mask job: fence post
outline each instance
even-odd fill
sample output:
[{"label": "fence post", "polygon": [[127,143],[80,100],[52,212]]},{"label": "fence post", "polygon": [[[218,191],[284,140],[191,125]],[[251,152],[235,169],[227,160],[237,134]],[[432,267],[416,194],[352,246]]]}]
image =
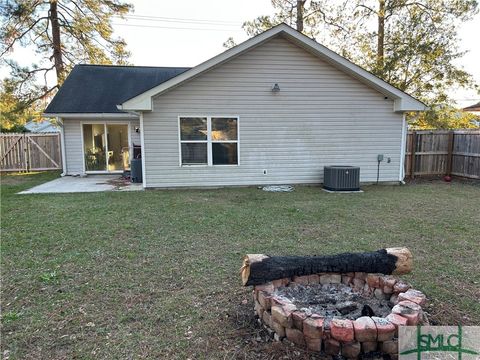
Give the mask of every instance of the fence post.
[{"label": "fence post", "polygon": [[63,168],[64,164],[63,163],[62,151],[61,136],[61,132],[57,133],[57,143],[58,155],[60,162],[59,162],[61,166],[60,167],[62,170],[63,173]]},{"label": "fence post", "polygon": [[416,131],[413,131],[411,136],[410,149],[410,178],[412,179],[414,178],[415,164],[415,159],[416,139]]},{"label": "fence post", "polygon": [[450,176],[452,171],[453,157],[454,134],[454,131],[450,131],[448,135],[447,163],[446,174],[446,175]]},{"label": "fence post", "polygon": [[32,165],[31,152],[31,148],[30,135],[28,134],[26,134],[26,140],[27,158],[27,172],[30,172],[31,170]]},{"label": "fence post", "polygon": [[27,155],[28,152],[27,147],[26,137],[25,132],[23,132],[22,143],[23,156],[24,166],[25,167],[24,171],[27,172],[29,167]]}]

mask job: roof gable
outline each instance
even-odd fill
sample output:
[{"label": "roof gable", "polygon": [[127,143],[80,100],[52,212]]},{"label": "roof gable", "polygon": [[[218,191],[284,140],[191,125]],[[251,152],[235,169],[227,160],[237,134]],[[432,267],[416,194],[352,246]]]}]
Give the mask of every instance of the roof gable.
[{"label": "roof gable", "polygon": [[278,36],[282,36],[315,55],[342,71],[350,75],[394,100],[394,111],[404,112],[405,111],[421,111],[426,109],[426,105],[409,95],[391,85],[322,45],[304,35],[285,24],[281,24],[256,36],[231,49],[230,49],[183,73],[123,102],[117,107],[125,111],[152,111],[152,97],[159,95],[192,79],[256,47],[261,45],[272,38]]},{"label": "roof gable", "polygon": [[46,109],[44,114],[93,113],[125,113],[117,108],[117,104],[146,91],[184,72],[190,68],[113,66],[105,65],[82,65],[75,66],[63,84]]}]

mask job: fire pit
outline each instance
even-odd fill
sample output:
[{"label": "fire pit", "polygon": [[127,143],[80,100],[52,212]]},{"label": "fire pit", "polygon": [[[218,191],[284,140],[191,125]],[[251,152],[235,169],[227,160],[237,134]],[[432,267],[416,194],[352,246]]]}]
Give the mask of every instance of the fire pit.
[{"label": "fire pit", "polygon": [[[346,358],[353,359],[370,355],[386,355],[392,359],[398,358],[398,344],[397,335],[399,326],[422,324],[428,322],[422,309],[426,302],[425,294],[413,289],[409,284],[390,274],[360,271],[352,272],[337,271],[317,272],[317,268],[340,269],[364,269],[369,268],[378,272],[380,257],[391,254],[386,249],[378,252],[362,254],[342,254],[330,257],[310,257],[306,260],[302,257],[268,257],[261,255],[247,256],[242,272],[243,283],[256,282],[253,293],[256,314],[259,320],[278,341],[285,339],[315,352],[324,352],[330,355],[341,355]],[[396,274],[411,271],[411,256],[407,249],[402,249],[402,254],[396,254],[395,269],[382,271]],[[272,279],[282,273],[290,275],[300,271],[303,275],[295,275]],[[376,260],[358,263],[358,259],[372,259],[372,255]],[[262,278],[270,279],[260,284]],[[409,264],[405,264],[405,253]],[[310,271],[314,272],[306,275]]]}]

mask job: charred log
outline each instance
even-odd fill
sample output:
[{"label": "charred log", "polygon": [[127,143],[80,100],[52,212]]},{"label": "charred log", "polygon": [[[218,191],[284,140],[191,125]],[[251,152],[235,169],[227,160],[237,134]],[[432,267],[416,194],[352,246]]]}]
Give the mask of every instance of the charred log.
[{"label": "charred log", "polygon": [[404,274],[410,272],[412,268],[412,256],[410,252],[407,248],[388,248],[372,252],[362,253],[348,253],[326,256],[271,256],[260,254],[250,254],[245,256],[241,270],[242,281],[244,286],[263,284],[273,280],[296,276],[302,276],[326,272],[338,272],[342,273],[353,272],[379,273],[386,274]]}]

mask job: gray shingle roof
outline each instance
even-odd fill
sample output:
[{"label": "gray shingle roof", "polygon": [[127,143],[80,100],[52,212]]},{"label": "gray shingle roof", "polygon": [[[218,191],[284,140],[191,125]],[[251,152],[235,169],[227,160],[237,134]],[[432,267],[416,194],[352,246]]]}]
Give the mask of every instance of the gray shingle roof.
[{"label": "gray shingle roof", "polygon": [[75,66],[59,90],[45,110],[45,114],[66,113],[123,113],[115,106],[129,99],[172,78],[189,69],[184,67],[147,67],[125,66],[95,65],[82,65]]}]

